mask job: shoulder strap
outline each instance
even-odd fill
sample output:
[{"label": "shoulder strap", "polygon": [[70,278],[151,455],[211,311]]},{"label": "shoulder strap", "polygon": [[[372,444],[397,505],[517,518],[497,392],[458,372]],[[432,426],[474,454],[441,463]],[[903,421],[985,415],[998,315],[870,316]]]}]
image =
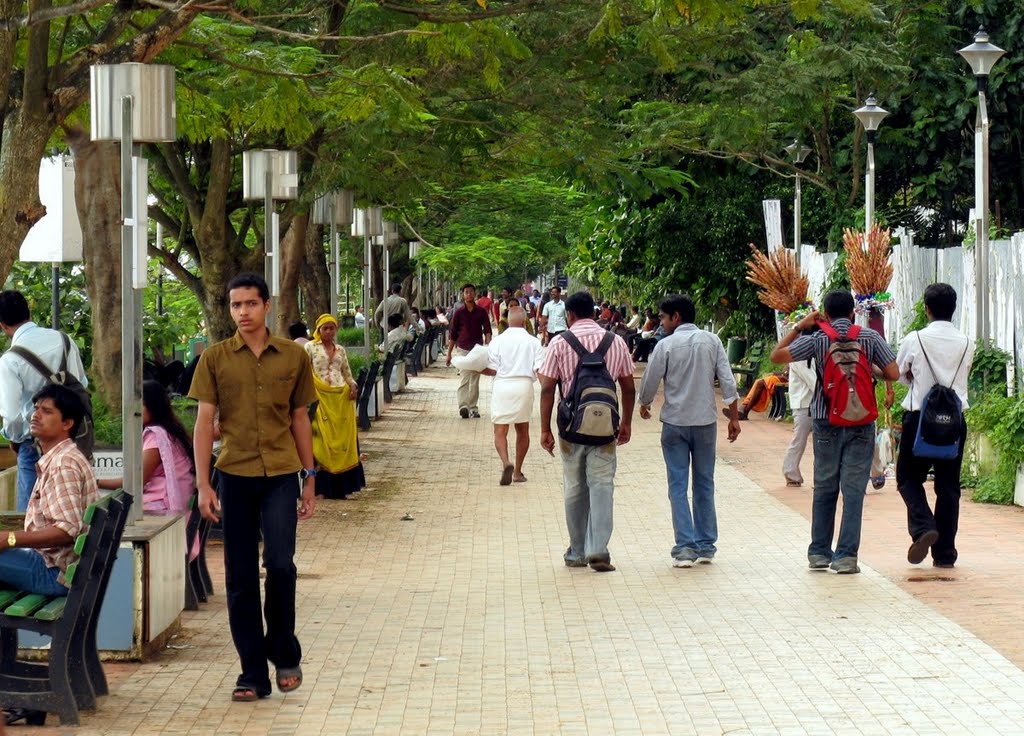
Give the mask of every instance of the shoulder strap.
[{"label": "shoulder strap", "polygon": [[578,339],[570,330],[566,330],[559,334],[573,349],[577,354],[579,356],[583,356],[587,352]]},{"label": "shoulder strap", "polygon": [[63,353],[60,367],[60,371],[66,373],[68,368],[68,361],[70,350],[70,337],[65,333],[61,332],[64,350]]},{"label": "shoulder strap", "polygon": [[[920,331],[918,331],[917,336],[920,348],[935,382],[940,383],[937,375],[923,346],[923,342],[920,336]],[[968,337],[967,342],[957,367],[952,376],[951,381],[948,387],[951,389],[962,366],[970,346],[970,341]]]},{"label": "shoulder strap", "polygon": [[602,339],[595,352],[600,355],[603,359],[607,352],[610,348],[614,341],[615,334],[609,330]]},{"label": "shoulder strap", "polygon": [[53,373],[41,360],[35,353],[21,346],[12,346],[9,351],[19,355],[45,378],[49,380]]},{"label": "shoulder strap", "polygon": [[847,333],[846,340],[856,340],[860,335],[861,331],[861,327],[858,325],[851,325]]},{"label": "shoulder strap", "polygon": [[821,330],[830,340],[834,340],[838,339],[838,334],[836,330],[826,321],[819,322],[819,326]]}]

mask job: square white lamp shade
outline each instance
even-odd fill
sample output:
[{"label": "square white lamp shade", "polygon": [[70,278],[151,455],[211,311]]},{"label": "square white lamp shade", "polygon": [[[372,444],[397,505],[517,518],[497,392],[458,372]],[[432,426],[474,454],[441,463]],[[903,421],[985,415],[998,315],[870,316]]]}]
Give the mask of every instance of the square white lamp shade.
[{"label": "square white lamp shade", "polygon": [[386,220],[383,223],[383,230],[384,244],[390,247],[397,244],[400,240],[398,223]]},{"label": "square white lamp shade", "polygon": [[313,224],[334,224],[340,226],[350,226],[353,222],[353,193],[349,190],[337,190],[323,195],[314,201],[313,215]]},{"label": "square white lamp shade", "polygon": [[383,235],[383,222],[382,209],[379,207],[373,207],[364,209],[358,208],[354,210],[351,234],[354,237],[374,237]]},{"label": "square white lamp shade", "polygon": [[298,195],[298,172],[297,153],[293,151],[282,151],[270,149],[243,151],[243,198],[247,200],[258,200],[265,199],[265,178],[268,168],[272,171],[271,198],[275,200],[295,200]]},{"label": "square white lamp shade", "polygon": [[82,260],[83,238],[75,201],[74,187],[75,173],[73,157],[68,156],[59,156],[52,158],[45,158],[40,161],[39,181],[40,199],[47,213],[31,227],[20,248],[19,259],[25,262],[74,262]]},{"label": "square white lamp shade", "polygon": [[133,63],[110,65],[95,65],[90,68],[91,86],[91,140],[120,140],[122,135],[122,99],[127,96],[133,99],[132,122],[132,139],[138,142],[156,142],[175,141],[176,135],[175,70],[174,66]]}]

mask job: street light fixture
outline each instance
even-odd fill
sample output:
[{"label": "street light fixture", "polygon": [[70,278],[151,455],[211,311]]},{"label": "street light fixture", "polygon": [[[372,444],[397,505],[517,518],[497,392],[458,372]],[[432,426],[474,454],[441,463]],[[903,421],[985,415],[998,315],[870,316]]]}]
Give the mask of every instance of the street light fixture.
[{"label": "street light fixture", "polygon": [[[802,223],[801,218],[802,190],[801,185],[802,177],[799,169],[797,168],[794,197],[794,248],[796,264],[799,268],[802,235],[801,231]],[[795,138],[792,143],[784,149],[796,165],[803,163],[813,150],[803,144]]]},{"label": "street light fixture", "polygon": [[383,222],[382,209],[378,207],[354,209],[351,233],[352,237],[362,237],[364,242],[363,277],[363,302],[366,319],[364,334],[364,346],[369,356],[370,342],[370,329],[375,308],[371,303],[371,283],[373,259],[372,244],[374,238],[383,235]]},{"label": "street light fixture", "polygon": [[268,324],[273,332],[276,326],[280,293],[280,253],[278,216],[274,209],[274,200],[295,200],[298,195],[298,165],[296,152],[271,149],[243,151],[243,200],[264,200],[264,215],[265,278],[269,285],[271,296],[271,310],[268,316]]},{"label": "street light fixture", "polygon": [[313,212],[313,224],[330,224],[331,257],[330,268],[330,281],[331,285],[330,306],[331,314],[338,315],[338,299],[340,292],[340,248],[338,226],[349,227],[353,222],[353,193],[349,190],[337,190],[321,196],[315,202]]},{"label": "street light fixture", "polygon": [[864,106],[852,112],[861,123],[866,133],[868,147],[865,180],[865,227],[864,238],[866,239],[874,223],[875,171],[874,144],[876,140],[878,127],[889,114],[886,110],[878,106],[875,96],[871,94],[867,99]]},{"label": "street light fixture", "polygon": [[93,65],[90,70],[91,103],[90,108],[92,141],[120,141],[122,226],[121,271],[122,339],[121,362],[122,375],[123,485],[135,498],[130,511],[130,520],[141,520],[143,478],[142,457],[142,291],[147,284],[148,206],[148,161],[141,156],[140,142],[173,142],[176,138],[175,71],[173,66],[126,63],[113,65]]},{"label": "street light fixture", "polygon": [[976,312],[977,338],[988,339],[990,318],[989,289],[989,144],[990,122],[987,111],[986,99],[988,86],[988,76],[996,62],[1005,54],[1004,50],[990,43],[988,34],[982,26],[975,36],[974,43],[960,50],[959,54],[968,62],[977,80],[978,94],[978,104],[975,126],[975,226]]}]

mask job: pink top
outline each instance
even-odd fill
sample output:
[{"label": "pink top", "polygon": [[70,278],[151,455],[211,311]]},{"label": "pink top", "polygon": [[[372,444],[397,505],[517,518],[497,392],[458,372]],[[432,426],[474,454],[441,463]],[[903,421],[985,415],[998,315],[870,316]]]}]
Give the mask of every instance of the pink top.
[{"label": "pink top", "polygon": [[[543,362],[537,372],[562,382],[562,391],[566,393],[570,391],[579,359],[578,355],[566,341],[559,336],[550,341]],[[623,339],[616,334],[612,344],[605,355],[605,363],[611,377],[616,380],[633,374],[634,366],[628,349]],[[586,350],[592,351],[597,349],[601,341],[609,332],[591,319],[577,319],[569,329]]]},{"label": "pink top", "polygon": [[[161,462],[144,485],[143,500],[143,511],[148,512],[162,513],[173,512],[187,512],[189,499],[194,489],[194,475],[190,458],[179,442],[170,436],[164,428],[158,425],[150,425],[143,428],[143,450],[156,449],[160,452]],[[173,470],[168,478],[168,468]]]}]

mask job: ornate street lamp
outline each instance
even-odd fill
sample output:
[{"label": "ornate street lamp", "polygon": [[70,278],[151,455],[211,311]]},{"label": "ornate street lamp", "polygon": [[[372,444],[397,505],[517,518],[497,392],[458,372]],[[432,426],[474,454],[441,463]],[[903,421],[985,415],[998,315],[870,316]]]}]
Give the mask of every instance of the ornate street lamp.
[{"label": "ornate street lamp", "polygon": [[[799,170],[797,168],[794,198],[794,244],[796,264],[799,268],[802,235],[801,234],[801,211],[802,195],[801,182],[802,178]],[[799,140],[795,139],[792,143],[784,149],[796,165],[803,163],[813,150],[801,144]]]},{"label": "ornate street lamp", "polygon": [[875,173],[874,144],[876,140],[878,127],[889,114],[886,110],[878,106],[875,98],[872,93],[867,99],[864,106],[855,110],[853,114],[858,118],[867,134],[867,163],[865,177],[865,240],[874,223]]},{"label": "ornate street lamp", "polygon": [[990,43],[988,34],[982,26],[976,35],[972,44],[960,50],[959,54],[968,62],[977,80],[978,94],[978,104],[975,126],[975,228],[976,235],[975,254],[976,273],[977,337],[986,340],[989,335],[989,259],[989,142],[990,122],[987,112],[986,100],[988,85],[988,76],[995,63],[1005,54],[1004,50]]}]

